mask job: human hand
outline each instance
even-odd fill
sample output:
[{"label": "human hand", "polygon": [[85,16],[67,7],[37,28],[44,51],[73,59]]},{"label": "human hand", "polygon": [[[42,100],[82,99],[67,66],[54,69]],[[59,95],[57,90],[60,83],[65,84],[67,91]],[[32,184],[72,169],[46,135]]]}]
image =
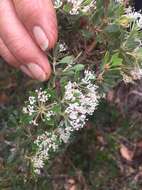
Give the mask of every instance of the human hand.
[{"label": "human hand", "polygon": [[57,25],[56,14],[51,0],[0,0],[0,55],[11,65],[21,69],[25,73],[29,76],[40,81],[44,81],[48,79],[50,75],[51,71],[50,65],[44,51],[54,46],[57,40]]}]

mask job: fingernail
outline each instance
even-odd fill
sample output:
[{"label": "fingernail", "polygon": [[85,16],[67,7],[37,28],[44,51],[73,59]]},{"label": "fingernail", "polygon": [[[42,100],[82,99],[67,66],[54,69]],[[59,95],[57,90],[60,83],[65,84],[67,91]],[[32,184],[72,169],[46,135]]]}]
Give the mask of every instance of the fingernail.
[{"label": "fingernail", "polygon": [[32,74],[30,72],[26,66],[22,65],[21,64],[20,68],[23,72],[24,73],[30,77],[33,78]]},{"label": "fingernail", "polygon": [[36,41],[42,50],[45,51],[47,50],[49,45],[49,41],[45,33],[41,27],[37,26],[36,25],[33,29],[33,33],[36,40]]},{"label": "fingernail", "polygon": [[30,63],[26,65],[28,68],[30,72],[34,78],[40,81],[45,81],[47,79],[46,74],[42,69],[41,67],[34,63]]}]

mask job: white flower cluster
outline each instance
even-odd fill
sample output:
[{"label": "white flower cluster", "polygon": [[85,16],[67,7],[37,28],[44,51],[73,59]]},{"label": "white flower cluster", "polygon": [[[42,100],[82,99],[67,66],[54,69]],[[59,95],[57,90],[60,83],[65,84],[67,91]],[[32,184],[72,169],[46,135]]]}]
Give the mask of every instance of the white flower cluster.
[{"label": "white flower cluster", "polygon": [[[125,14],[126,12],[125,16],[128,17],[128,18],[136,23],[139,29],[140,28],[141,30],[142,26],[142,13],[140,12],[135,11],[133,7],[131,6],[127,7],[129,8],[125,8]],[[123,4],[126,2],[124,0],[115,0],[115,2]],[[127,0],[126,3],[130,1]]]},{"label": "white flower cluster", "polygon": [[138,12],[134,11],[132,7],[129,7],[125,9],[126,15],[124,16],[126,16],[133,21],[136,22],[136,23],[138,27],[138,28],[142,28],[142,13],[140,12]]},{"label": "white flower cluster", "polygon": [[131,70],[129,75],[128,75],[122,72],[121,72],[123,79],[123,80],[126,84],[129,83],[134,83],[134,81],[139,80],[142,78],[142,69],[138,67],[135,67],[132,71]]},{"label": "white flower cluster", "polygon": [[36,154],[32,159],[33,164],[35,173],[40,173],[40,168],[44,167],[44,163],[45,159],[46,161],[50,159],[50,154],[56,151],[62,143],[67,143],[69,140],[74,131],[77,131],[83,128],[87,120],[87,115],[92,115],[97,106],[99,102],[100,97],[97,91],[98,86],[94,85],[95,76],[93,72],[86,70],[84,73],[84,78],[78,84],[75,82],[71,82],[69,81],[67,85],[65,87],[65,93],[62,102],[66,108],[65,107],[64,116],[64,120],[62,120],[55,130],[55,131],[50,132],[46,132],[38,137],[34,144],[36,144],[37,148],[38,148]]},{"label": "white flower cluster", "polygon": [[62,130],[59,131],[61,136],[61,138],[64,142],[68,140],[73,131],[76,131],[84,127],[85,124],[87,120],[87,116],[90,115],[92,115],[96,108],[99,102],[100,97],[97,91],[97,86],[93,84],[93,80],[95,79],[95,76],[93,72],[87,70],[86,69],[84,78],[82,79],[80,84],[78,84],[75,82],[68,82],[68,83],[65,88],[65,92],[64,99],[65,101],[68,105],[65,111],[67,119],[67,121],[65,124],[64,129],[62,126]]},{"label": "white flower cluster", "polygon": [[84,0],[68,0],[66,1],[72,4],[72,10],[70,12],[71,15],[75,15],[79,14],[80,9],[82,12],[86,12],[90,10],[92,7],[95,7],[96,0],[92,0],[89,5],[84,6],[83,4]]},{"label": "white flower cluster", "polygon": [[37,126],[38,126],[38,120],[41,119],[42,119],[42,121],[50,120],[51,116],[54,116],[54,112],[51,110],[52,106],[48,105],[48,101],[51,95],[46,92],[47,91],[42,91],[41,87],[40,89],[35,91],[35,95],[34,96],[30,96],[28,100],[27,105],[26,107],[23,107],[23,112],[32,118],[29,123],[34,125]]},{"label": "white flower cluster", "polygon": [[58,138],[57,133],[56,135],[54,131],[52,132],[46,132],[43,134],[39,136],[38,137],[34,143],[38,148],[38,149],[35,156],[33,156],[32,160],[34,171],[35,173],[40,174],[40,169],[43,168],[44,164],[44,161],[48,161],[49,157],[50,159],[50,154],[51,152],[55,152],[58,149],[60,142]]},{"label": "white flower cluster", "polygon": [[85,13],[89,12],[92,8],[95,9],[96,9],[96,0],[92,0],[89,5],[87,5],[82,8],[82,12],[86,12]]},{"label": "white flower cluster", "polygon": [[92,86],[92,85],[91,81],[94,80],[95,80],[95,73],[91,71],[87,70],[85,70],[84,73],[85,75],[83,79],[82,78],[82,83],[86,85]]},{"label": "white flower cluster", "polygon": [[67,143],[69,140],[71,136],[71,133],[68,129],[67,131],[65,125],[66,127],[66,125],[64,121],[62,120],[59,125],[58,132],[60,140],[64,143]]},{"label": "white flower cluster", "polygon": [[[90,11],[91,8],[95,8],[96,2],[96,0],[92,0],[89,4],[85,5],[87,4],[83,2],[86,2],[83,0],[68,0],[64,1],[65,2],[71,4],[72,8],[69,13],[72,15],[78,15],[80,11],[87,13],[89,11]],[[55,8],[59,8],[63,5],[63,0],[55,0],[54,5]]]},{"label": "white flower cluster", "polygon": [[134,81],[135,80],[140,80],[142,77],[142,69],[140,68],[135,68],[130,72],[132,73],[130,73]]}]

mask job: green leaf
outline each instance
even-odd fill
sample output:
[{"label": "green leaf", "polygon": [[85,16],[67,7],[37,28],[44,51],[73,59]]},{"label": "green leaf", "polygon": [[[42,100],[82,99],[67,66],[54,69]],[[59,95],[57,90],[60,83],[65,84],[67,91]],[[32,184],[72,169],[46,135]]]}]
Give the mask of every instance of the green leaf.
[{"label": "green leaf", "polygon": [[69,12],[71,10],[71,6],[69,4],[65,4],[63,7],[63,9],[65,12]]},{"label": "green leaf", "polygon": [[83,4],[84,6],[89,5],[91,5],[89,4],[93,1],[91,0],[84,0]]},{"label": "green leaf", "polygon": [[137,59],[142,60],[142,48],[140,48],[136,51],[136,55]]},{"label": "green leaf", "polygon": [[55,105],[52,109],[52,111],[59,114],[61,111],[61,106],[59,105]]},{"label": "green leaf", "polygon": [[105,61],[102,61],[106,64],[108,64],[108,63],[110,59],[110,53],[107,51],[105,54],[104,58],[102,59]]},{"label": "green leaf", "polygon": [[120,30],[119,26],[115,24],[112,24],[108,26],[105,28],[105,31],[108,33],[118,33]]},{"label": "green leaf", "polygon": [[126,44],[126,48],[130,50],[133,50],[139,46],[140,46],[140,42],[139,41],[135,41],[135,39],[131,38],[129,39],[128,39]]},{"label": "green leaf", "polygon": [[[65,77],[69,76],[67,77],[74,75],[74,70],[70,70],[72,69],[68,70],[67,69],[64,73],[63,71],[63,76],[67,76]],[[62,79],[61,80],[62,82]]]},{"label": "green leaf", "polygon": [[100,65],[101,71],[103,71],[106,64],[109,64],[110,60],[110,54],[107,50],[102,61],[102,64]]},{"label": "green leaf", "polygon": [[111,66],[116,66],[114,67],[118,66],[121,66],[122,64],[123,59],[119,57],[119,53],[116,53],[112,55],[111,60]]},{"label": "green leaf", "polygon": [[72,56],[67,56],[61,59],[58,63],[61,64],[71,64],[74,60],[74,56],[70,55]]},{"label": "green leaf", "polygon": [[93,36],[93,33],[89,31],[84,29],[84,30],[81,31],[82,34],[84,38],[89,39]]},{"label": "green leaf", "polygon": [[70,68],[76,72],[82,71],[83,70],[85,66],[82,64],[78,64],[74,66],[72,68]]}]

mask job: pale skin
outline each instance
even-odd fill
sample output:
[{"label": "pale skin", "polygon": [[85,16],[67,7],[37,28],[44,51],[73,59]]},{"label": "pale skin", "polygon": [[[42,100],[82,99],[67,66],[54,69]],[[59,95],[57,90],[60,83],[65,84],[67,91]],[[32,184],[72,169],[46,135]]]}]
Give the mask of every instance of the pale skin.
[{"label": "pale skin", "polygon": [[27,75],[32,78],[41,81],[47,80],[50,76],[51,72],[51,68],[45,51],[51,48],[53,48],[57,40],[57,25],[56,14],[51,0],[0,0],[0,55],[6,62],[15,67],[18,68]]}]

